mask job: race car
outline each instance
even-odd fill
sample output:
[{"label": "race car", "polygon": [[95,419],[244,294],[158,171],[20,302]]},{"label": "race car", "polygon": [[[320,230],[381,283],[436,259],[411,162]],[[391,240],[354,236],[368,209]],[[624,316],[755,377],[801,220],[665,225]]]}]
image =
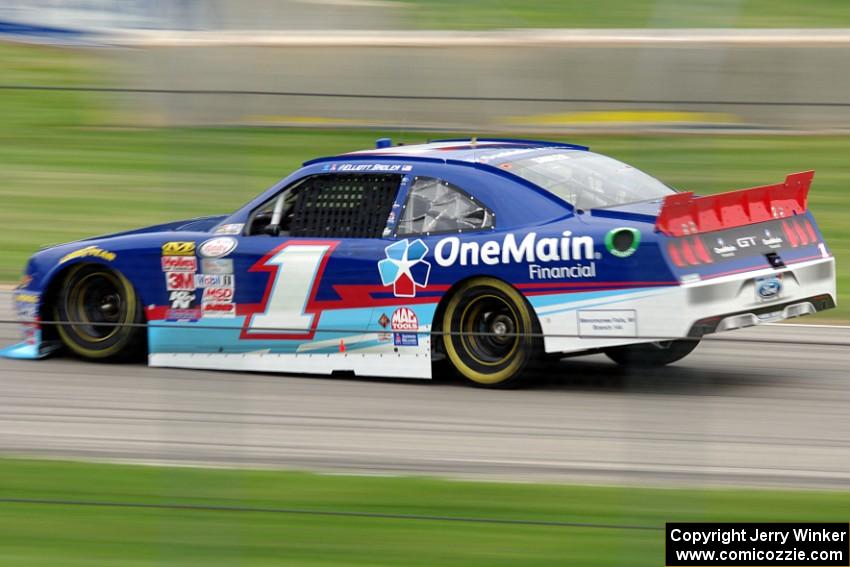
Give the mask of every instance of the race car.
[{"label": "race car", "polygon": [[37,359],[60,350],[94,361],[146,353],[149,366],[223,370],[432,378],[436,361],[445,360],[460,376],[479,386],[504,387],[520,385],[533,367],[566,355],[603,352],[620,364],[665,365],[691,353],[703,335],[811,314],[835,307],[835,262],[806,204],[813,172],[795,173],[776,184],[701,197],[674,190],[648,174],[579,145],[524,140],[472,138],[402,146],[381,138],[373,149],[311,160],[232,214],[178,221],[41,249],[30,260],[14,299],[25,331],[24,341],[2,351],[5,357]]}]

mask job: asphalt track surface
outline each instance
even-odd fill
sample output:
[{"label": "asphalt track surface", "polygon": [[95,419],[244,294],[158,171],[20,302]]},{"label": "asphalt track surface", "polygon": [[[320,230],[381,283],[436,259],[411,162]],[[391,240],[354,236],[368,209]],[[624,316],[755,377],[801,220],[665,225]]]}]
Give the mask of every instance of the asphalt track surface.
[{"label": "asphalt track surface", "polygon": [[[364,474],[419,474],[466,478],[618,484],[784,486],[850,489],[850,329],[788,325],[763,327],[722,335],[737,341],[706,341],[688,358],[663,370],[626,372],[599,356],[568,359],[554,366],[535,388],[516,391],[475,390],[447,377],[430,382],[155,369],[139,364],[95,364],[62,357],[37,362],[0,359],[0,454],[134,462],[269,467]],[[0,325],[0,347],[17,340],[19,331],[12,325]],[[11,318],[8,294],[0,293],[0,319]],[[771,343],[777,340],[833,343],[828,345]]]}]

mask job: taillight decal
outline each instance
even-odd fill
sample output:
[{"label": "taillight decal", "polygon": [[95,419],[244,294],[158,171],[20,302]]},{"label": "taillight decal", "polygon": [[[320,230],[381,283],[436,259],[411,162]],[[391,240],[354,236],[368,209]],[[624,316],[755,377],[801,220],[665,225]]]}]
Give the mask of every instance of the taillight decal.
[{"label": "taillight decal", "polygon": [[795,248],[799,246],[799,241],[795,230],[789,226],[788,220],[782,223],[783,231],[791,246]]},{"label": "taillight decal", "polygon": [[674,264],[678,267],[684,267],[685,265],[674,243],[670,242],[668,245],[668,252]]},{"label": "taillight decal", "polygon": [[702,241],[699,237],[694,237],[694,247],[697,255],[700,260],[704,263],[712,263],[713,260],[705,247]]},{"label": "taillight decal", "polygon": [[691,265],[695,265],[699,264],[699,262],[694,254],[693,250],[686,240],[683,239],[681,242],[681,246],[683,255],[686,262]]}]

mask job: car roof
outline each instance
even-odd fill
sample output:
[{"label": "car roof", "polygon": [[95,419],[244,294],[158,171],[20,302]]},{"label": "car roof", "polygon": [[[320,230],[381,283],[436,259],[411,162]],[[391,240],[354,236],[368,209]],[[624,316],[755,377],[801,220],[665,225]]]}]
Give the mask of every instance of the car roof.
[{"label": "car roof", "polygon": [[305,162],[305,165],[321,162],[349,160],[353,158],[377,157],[382,158],[421,158],[474,163],[484,162],[496,165],[525,154],[526,156],[541,152],[549,152],[556,149],[563,150],[588,151],[589,147],[566,143],[500,138],[458,138],[432,141],[424,144],[391,146],[351,152],[335,156],[316,159]]}]

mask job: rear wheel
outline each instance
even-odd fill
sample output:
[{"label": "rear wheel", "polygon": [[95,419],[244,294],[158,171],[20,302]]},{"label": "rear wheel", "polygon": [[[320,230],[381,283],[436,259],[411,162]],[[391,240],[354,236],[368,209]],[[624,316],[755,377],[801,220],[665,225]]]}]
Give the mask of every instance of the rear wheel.
[{"label": "rear wheel", "polygon": [[699,343],[699,340],[673,340],[614,347],[604,350],[605,354],[616,363],[626,366],[651,367],[663,366],[677,361],[683,358],[693,351]]},{"label": "rear wheel", "polygon": [[443,341],[448,359],[460,375],[478,386],[498,388],[516,387],[522,383],[527,366],[542,355],[542,340],[536,335],[538,326],[535,317],[526,301],[519,292],[509,285],[499,280],[488,278],[481,278],[465,282],[448,301],[442,321]]},{"label": "rear wheel", "polygon": [[143,322],[142,309],[132,285],[124,276],[117,272],[98,265],[83,265],[72,268],[64,280],[54,305],[54,318],[63,324],[57,325],[57,333],[66,347],[76,355],[90,359],[107,359],[122,358],[138,353],[144,339],[144,329],[135,325]]}]

